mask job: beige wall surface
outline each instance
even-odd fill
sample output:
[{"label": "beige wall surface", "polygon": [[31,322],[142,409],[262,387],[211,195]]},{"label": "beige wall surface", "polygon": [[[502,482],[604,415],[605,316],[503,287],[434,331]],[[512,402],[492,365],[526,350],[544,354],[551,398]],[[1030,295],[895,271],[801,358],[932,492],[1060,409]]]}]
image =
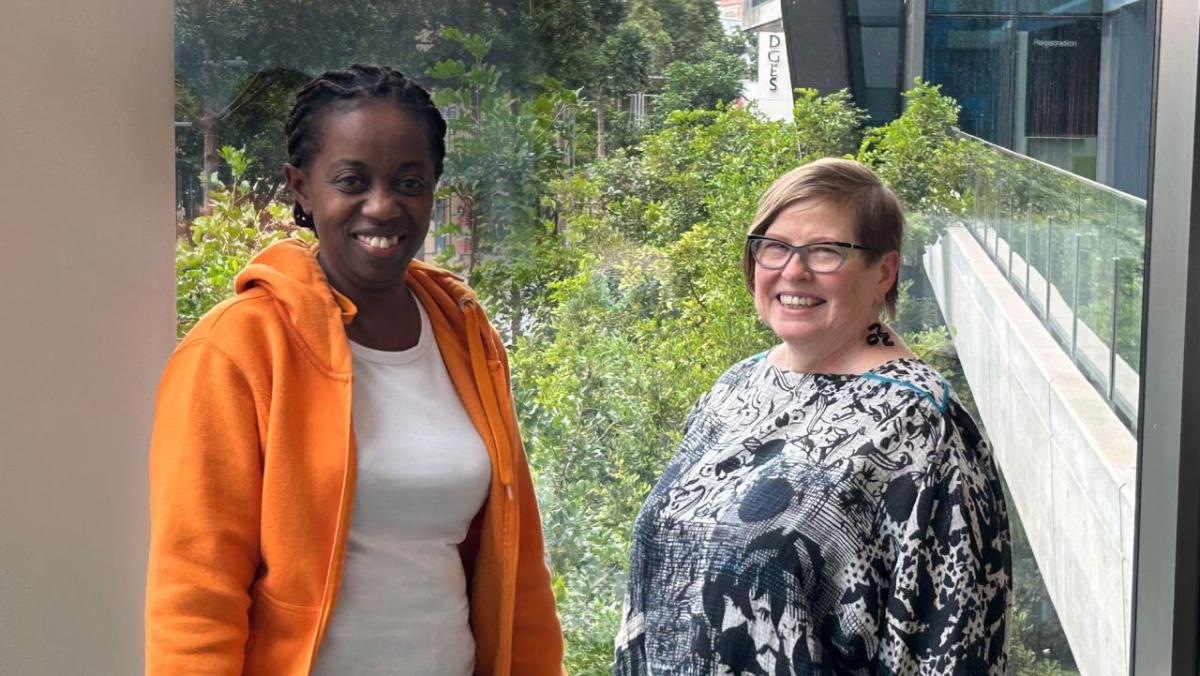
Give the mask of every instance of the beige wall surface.
[{"label": "beige wall surface", "polygon": [[168,0],[3,0],[0,4],[0,270],[0,606],[0,674],[135,674],[141,671],[143,581],[148,528],[145,462],[156,379],[173,345],[173,3]]}]

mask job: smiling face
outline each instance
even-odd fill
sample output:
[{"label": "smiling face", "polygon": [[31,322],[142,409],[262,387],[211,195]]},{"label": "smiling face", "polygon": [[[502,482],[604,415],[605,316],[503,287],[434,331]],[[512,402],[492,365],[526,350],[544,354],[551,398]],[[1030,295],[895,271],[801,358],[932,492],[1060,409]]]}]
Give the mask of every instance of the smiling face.
[{"label": "smiling face", "polygon": [[[761,317],[790,350],[808,356],[805,362],[812,363],[865,343],[867,327],[878,319],[887,292],[895,281],[898,259],[897,252],[887,252],[874,262],[868,262],[867,252],[851,251],[840,269],[827,273],[815,273],[805,267],[798,255],[793,255],[784,268],[772,271],[757,264],[754,271],[753,292],[756,308]],[[824,201],[805,200],[791,204],[780,212],[763,234],[796,245],[832,241],[858,243],[857,229],[848,214]]]},{"label": "smiling face", "polygon": [[319,148],[306,168],[285,165],[287,180],[303,210],[311,213],[320,242],[318,258],[332,286],[352,299],[379,292],[402,289],[408,264],[423,245],[428,230],[436,185],[434,160],[426,126],[406,110],[392,102],[370,101],[347,108],[330,108],[319,122]]}]

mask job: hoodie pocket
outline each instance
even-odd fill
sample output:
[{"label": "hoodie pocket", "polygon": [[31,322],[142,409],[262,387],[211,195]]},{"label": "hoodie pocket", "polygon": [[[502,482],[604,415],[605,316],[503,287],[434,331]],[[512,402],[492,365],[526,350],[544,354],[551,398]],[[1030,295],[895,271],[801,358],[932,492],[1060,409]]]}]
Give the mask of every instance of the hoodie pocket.
[{"label": "hoodie pocket", "polygon": [[246,650],[246,660],[244,672],[247,676],[287,676],[308,674],[314,656],[312,649],[319,618],[319,608],[299,605],[276,600],[258,587],[254,592],[250,615],[250,630]]}]

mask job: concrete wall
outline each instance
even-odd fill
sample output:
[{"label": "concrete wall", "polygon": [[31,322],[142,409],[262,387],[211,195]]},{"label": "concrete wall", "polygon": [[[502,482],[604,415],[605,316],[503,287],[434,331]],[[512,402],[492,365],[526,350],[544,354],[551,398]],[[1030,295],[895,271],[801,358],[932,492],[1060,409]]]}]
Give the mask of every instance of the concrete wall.
[{"label": "concrete wall", "polygon": [[1009,486],[1039,566],[1080,670],[1086,676],[1127,674],[1132,578],[1136,441],[1076,368],[969,233],[954,227],[926,252],[924,263],[946,320],[954,333],[954,343],[1002,471]]},{"label": "concrete wall", "polygon": [[0,128],[4,142],[0,160],[0,310],[0,556],[0,673],[27,676],[72,674],[127,675],[142,671],[142,614],[147,523],[145,462],[156,379],[174,343],[173,272],[173,4],[168,0],[4,0],[0,15]]},{"label": "concrete wall", "polygon": [[762,30],[777,31],[782,30],[782,15],[781,0],[774,0],[756,5],[750,0],[744,0],[743,5],[742,24],[743,30],[749,31],[754,30]]}]

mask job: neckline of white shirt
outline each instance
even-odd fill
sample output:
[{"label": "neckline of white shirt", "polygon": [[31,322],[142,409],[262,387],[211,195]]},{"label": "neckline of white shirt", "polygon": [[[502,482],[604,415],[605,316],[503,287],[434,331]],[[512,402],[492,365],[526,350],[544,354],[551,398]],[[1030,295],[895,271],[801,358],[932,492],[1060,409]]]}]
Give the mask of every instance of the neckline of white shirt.
[{"label": "neckline of white shirt", "polygon": [[414,295],[414,301],[418,309],[421,327],[417,344],[408,349],[396,351],[389,351],[373,349],[350,340],[349,344],[354,357],[369,362],[377,364],[394,365],[410,363],[422,357],[428,350],[434,339],[428,316],[421,302]]}]

